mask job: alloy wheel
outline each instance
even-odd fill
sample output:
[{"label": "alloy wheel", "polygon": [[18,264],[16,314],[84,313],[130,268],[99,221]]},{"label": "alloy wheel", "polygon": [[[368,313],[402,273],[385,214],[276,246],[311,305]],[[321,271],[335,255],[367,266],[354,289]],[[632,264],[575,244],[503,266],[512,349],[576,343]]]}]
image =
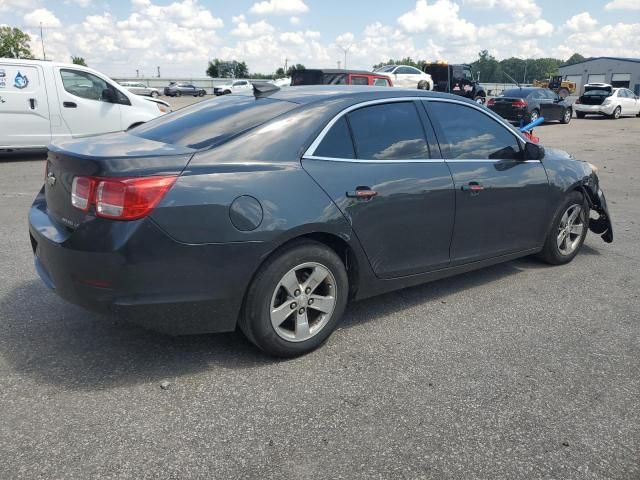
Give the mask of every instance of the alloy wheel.
[{"label": "alloy wheel", "polygon": [[307,340],[320,332],[330,320],[336,306],[336,282],[334,276],[329,269],[319,263],[313,262],[307,262],[293,268],[286,273],[275,288],[270,305],[270,315],[271,323],[277,335],[290,342],[301,342]]},{"label": "alloy wheel", "polygon": [[538,114],[535,110],[530,113],[530,122],[532,122],[538,119]]},{"label": "alloy wheel", "polygon": [[564,118],[565,123],[569,123],[572,117],[572,111],[568,109],[565,111]]},{"label": "alloy wheel", "polygon": [[561,218],[560,223],[558,227],[557,244],[560,253],[565,256],[571,255],[579,246],[583,235],[586,224],[584,210],[583,206],[576,204],[572,204],[565,212]]}]

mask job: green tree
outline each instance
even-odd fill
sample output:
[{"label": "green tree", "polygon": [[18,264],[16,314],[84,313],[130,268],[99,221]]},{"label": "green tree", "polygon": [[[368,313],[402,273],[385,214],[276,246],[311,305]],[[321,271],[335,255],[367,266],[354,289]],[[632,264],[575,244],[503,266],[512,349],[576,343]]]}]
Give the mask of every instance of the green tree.
[{"label": "green tree", "polygon": [[223,63],[220,59],[216,58],[211,61],[209,61],[208,66],[206,70],[206,75],[213,78],[222,78],[221,72],[221,68]]},{"label": "green tree", "polygon": [[84,66],[86,67],[87,65],[85,60],[83,57],[71,56],[72,62],[74,64]]},{"label": "green tree", "polygon": [[25,58],[29,59],[33,57],[29,44],[30,40],[30,36],[19,29],[14,27],[2,26],[0,28],[0,58]]},{"label": "green tree", "polygon": [[583,61],[587,60],[587,58],[578,53],[575,53],[565,62],[567,65],[571,65],[577,63],[583,62]]},{"label": "green tree", "polygon": [[275,77],[278,78],[282,78],[286,76],[284,69],[281,67],[280,67],[276,70],[275,75]]},{"label": "green tree", "polygon": [[304,65],[300,64],[294,64],[296,65],[291,65],[287,70],[287,76],[291,76],[294,71],[299,70],[305,70],[306,68]]},{"label": "green tree", "polygon": [[481,82],[499,82],[503,80],[502,66],[486,49],[478,53],[479,59],[470,64],[475,74],[479,73]]},{"label": "green tree", "polygon": [[424,61],[420,60],[416,61],[409,57],[403,58],[398,60],[390,59],[386,62],[382,62],[374,65],[373,69],[379,68],[386,65],[406,65],[415,67],[421,70]]}]

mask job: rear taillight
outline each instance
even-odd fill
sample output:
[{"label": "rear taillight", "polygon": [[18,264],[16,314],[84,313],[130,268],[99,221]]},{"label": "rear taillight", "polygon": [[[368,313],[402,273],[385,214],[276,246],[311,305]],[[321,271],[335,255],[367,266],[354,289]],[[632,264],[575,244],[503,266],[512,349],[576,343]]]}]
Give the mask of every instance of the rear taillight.
[{"label": "rear taillight", "polygon": [[519,108],[525,108],[528,106],[528,102],[524,100],[520,99],[512,102],[512,107]]},{"label": "rear taillight", "polygon": [[122,178],[86,177],[75,177],[72,186],[72,205],[86,212],[91,205],[95,205],[96,216],[120,220],[134,220],[146,216],[160,201],[173,184],[177,177],[171,176],[133,177]]},{"label": "rear taillight", "polygon": [[490,98],[487,102],[487,106],[490,107],[490,106],[494,106],[496,102],[494,98]]}]

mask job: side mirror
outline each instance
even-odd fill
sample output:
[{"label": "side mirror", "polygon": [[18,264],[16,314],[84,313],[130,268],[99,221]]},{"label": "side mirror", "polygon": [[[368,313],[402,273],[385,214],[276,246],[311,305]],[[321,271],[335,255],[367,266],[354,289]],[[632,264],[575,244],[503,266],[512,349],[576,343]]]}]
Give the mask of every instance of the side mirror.
[{"label": "side mirror", "polygon": [[102,90],[101,99],[102,100],[109,103],[115,103],[116,101],[116,97],[115,92],[111,89],[107,88]]},{"label": "side mirror", "polygon": [[538,144],[527,142],[525,145],[525,150],[524,152],[525,160],[542,160],[545,155],[545,151],[544,147]]}]

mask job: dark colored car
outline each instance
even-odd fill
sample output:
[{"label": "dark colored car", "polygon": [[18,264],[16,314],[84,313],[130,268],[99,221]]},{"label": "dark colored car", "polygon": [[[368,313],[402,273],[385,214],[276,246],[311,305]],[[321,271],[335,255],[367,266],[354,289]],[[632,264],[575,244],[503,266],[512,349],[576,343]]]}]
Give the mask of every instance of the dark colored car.
[{"label": "dark colored car", "polygon": [[164,96],[175,96],[190,95],[195,97],[200,96],[204,96],[206,93],[206,91],[191,84],[171,82],[167,87],[164,87]]},{"label": "dark colored car", "polygon": [[47,285],[70,302],[123,316],[146,326],[173,334],[233,331],[238,325],[250,340],[271,355],[290,356],[305,353],[320,345],[336,327],[348,302],[533,254],[552,264],[566,264],[578,253],[589,228],[610,243],[613,237],[607,206],[594,167],[563,152],[532,144],[490,110],[459,97],[429,92],[366,87],[295,87],[254,95],[229,95],[178,110],[123,133],[73,140],[51,146],[46,165],[46,181],[29,211],[29,230],[38,273]]},{"label": "dark colored car", "polygon": [[487,96],[484,88],[479,82],[478,77],[475,77],[472,69],[470,65],[462,64],[450,64],[446,62],[424,62],[422,70],[431,75],[434,85],[433,91],[456,94],[471,99],[480,104],[484,104]]},{"label": "dark colored car", "polygon": [[353,70],[327,69],[307,69],[305,70],[297,70],[292,73],[291,78],[291,86],[314,85],[358,85],[381,86],[393,86],[392,81],[386,76],[377,74],[373,72]]},{"label": "dark colored car", "polygon": [[571,120],[573,114],[572,105],[553,90],[534,87],[523,87],[505,90],[501,96],[489,99],[487,107],[509,121],[519,123],[528,123],[544,116],[545,121],[557,121],[567,125]]}]

